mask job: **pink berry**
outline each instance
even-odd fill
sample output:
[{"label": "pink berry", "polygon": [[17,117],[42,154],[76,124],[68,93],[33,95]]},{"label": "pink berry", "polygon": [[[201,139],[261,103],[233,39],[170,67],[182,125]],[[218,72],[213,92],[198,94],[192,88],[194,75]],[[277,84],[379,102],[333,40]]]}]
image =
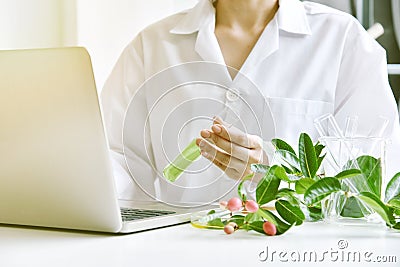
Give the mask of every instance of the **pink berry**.
[{"label": "pink berry", "polygon": [[273,223],[266,221],[268,222],[264,222],[263,227],[264,232],[268,235],[270,236],[274,236],[275,235],[277,231],[276,227]]},{"label": "pink berry", "polygon": [[228,224],[224,226],[224,232],[227,234],[232,234],[235,230],[235,229],[232,225]]},{"label": "pink berry", "polygon": [[247,200],[245,204],[245,208],[247,211],[252,213],[257,212],[257,211],[259,208],[258,203],[252,200]]},{"label": "pink berry", "polygon": [[240,209],[242,206],[242,202],[239,198],[235,197],[234,197],[230,199],[227,204],[227,209],[233,212],[236,211],[240,210]]},{"label": "pink berry", "polygon": [[219,203],[220,209],[226,209],[227,207],[228,202],[226,201],[222,201]]}]

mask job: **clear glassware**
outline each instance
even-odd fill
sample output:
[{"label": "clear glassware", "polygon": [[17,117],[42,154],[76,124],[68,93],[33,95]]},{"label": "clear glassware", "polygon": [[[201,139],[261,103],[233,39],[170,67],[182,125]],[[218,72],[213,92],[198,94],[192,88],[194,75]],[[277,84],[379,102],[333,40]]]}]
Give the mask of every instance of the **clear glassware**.
[{"label": "clear glassware", "polygon": [[325,176],[334,176],[343,171],[351,169],[357,169],[362,170],[361,174],[341,180],[342,190],[347,193],[340,192],[332,194],[323,204],[324,216],[326,221],[349,224],[356,224],[368,222],[381,222],[380,218],[375,212],[354,196],[355,195],[362,192],[369,192],[374,194],[381,198],[383,192],[382,185],[386,183],[385,171],[386,139],[377,137],[353,137],[349,138],[341,137],[329,137],[325,136],[320,138],[320,142],[325,145],[326,155],[323,165],[325,172]]},{"label": "clear glassware", "polygon": [[200,157],[201,153],[199,148],[196,144],[196,139],[193,139],[186,148],[184,148],[182,152],[178,155],[176,157],[172,162],[165,167],[163,171],[163,175],[167,180],[171,182],[175,182],[189,165],[193,163],[194,161]]}]

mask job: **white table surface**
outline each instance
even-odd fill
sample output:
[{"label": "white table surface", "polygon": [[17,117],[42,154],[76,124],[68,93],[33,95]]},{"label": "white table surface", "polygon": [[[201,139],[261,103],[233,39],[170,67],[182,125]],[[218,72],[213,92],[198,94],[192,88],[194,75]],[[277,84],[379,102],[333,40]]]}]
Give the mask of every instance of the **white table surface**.
[{"label": "white table surface", "polygon": [[[24,227],[0,226],[0,267],[17,266],[158,266],[286,266],[400,266],[400,232],[388,230],[383,226],[341,226],[319,222],[317,223],[306,223],[292,229],[284,235],[271,237],[252,232],[239,231],[231,235],[226,235],[223,231],[198,229],[186,224],[149,231],[126,235],[106,235],[94,233],[28,228]],[[308,259],[295,262],[289,255],[299,255],[295,253],[306,254],[317,253],[320,261],[325,254],[322,262],[316,263]],[[362,255],[361,262],[353,263],[353,255],[349,262],[346,257],[350,253],[358,253]],[[374,261],[379,260],[378,256],[387,256],[392,263],[379,263]],[[270,257],[263,262],[259,257],[266,257],[264,251],[268,247]],[[286,252],[288,254],[282,254],[280,259],[277,254]],[[272,260],[271,256],[273,251],[276,251]],[[340,257],[345,252],[345,260]],[[338,246],[347,246],[345,249]]]}]

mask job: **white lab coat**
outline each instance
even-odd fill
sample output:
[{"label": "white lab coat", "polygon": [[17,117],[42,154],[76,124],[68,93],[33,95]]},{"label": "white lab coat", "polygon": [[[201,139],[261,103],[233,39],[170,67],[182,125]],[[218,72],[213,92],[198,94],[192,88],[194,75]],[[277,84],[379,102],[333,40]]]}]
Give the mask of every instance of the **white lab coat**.
[{"label": "white lab coat", "polygon": [[[399,158],[396,154],[400,147],[400,132],[397,108],[388,82],[385,50],[369,36],[356,19],[349,15],[319,4],[294,0],[279,0],[279,11],[265,29],[240,71],[256,85],[270,106],[275,122],[274,136],[288,141],[295,146],[300,132],[307,132],[316,140],[318,136],[313,123],[314,119],[326,113],[333,113],[342,128],[347,117],[355,115],[359,117],[357,134],[365,136],[371,129],[371,122],[380,115],[391,119],[384,135],[392,140],[388,153],[388,176],[400,169]],[[102,91],[102,102],[106,127],[114,161],[115,175],[119,197],[127,199],[143,199],[148,197],[131,179],[123,155],[122,131],[125,113],[132,98],[143,82],[153,75],[169,67],[186,62],[203,61],[225,64],[214,32],[215,22],[215,10],[209,0],[201,0],[194,8],[169,17],[146,28],[124,50]],[[177,138],[171,134],[164,139],[151,135],[164,130],[159,125],[164,115],[162,110],[152,116],[153,123],[145,124],[149,110],[145,92],[136,104],[134,113],[136,117],[129,127],[134,136],[127,144],[130,159],[134,164],[133,173],[147,193],[167,202],[215,200],[235,186],[235,182],[224,176],[216,182],[208,181],[212,185],[195,190],[198,180],[193,179],[195,186],[183,178],[179,188],[164,182],[160,174],[167,161],[159,148]],[[216,167],[211,166],[206,172],[199,174],[206,180],[208,176],[221,176]],[[228,96],[199,89],[198,93],[222,100]],[[192,129],[186,132],[185,142],[198,136],[198,129]],[[191,115],[189,110],[183,114],[174,114],[177,124],[181,119]],[[172,100],[170,109],[186,100],[177,96],[175,105]],[[240,89],[239,79],[234,79],[229,85]],[[220,75],[222,80],[230,81],[230,75],[226,72]],[[246,111],[238,109],[238,113]]]}]

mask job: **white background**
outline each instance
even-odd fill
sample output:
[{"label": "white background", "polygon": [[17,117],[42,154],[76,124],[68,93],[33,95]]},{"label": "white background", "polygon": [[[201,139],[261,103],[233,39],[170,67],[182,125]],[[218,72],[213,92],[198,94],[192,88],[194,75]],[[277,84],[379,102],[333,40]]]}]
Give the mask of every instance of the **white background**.
[{"label": "white background", "polygon": [[173,13],[189,8],[196,4],[198,0],[0,0],[0,50],[9,49],[39,48],[48,47],[73,46],[77,45],[86,47],[91,55],[98,89],[100,90],[122,50],[134,37],[141,29],[154,22]]}]

